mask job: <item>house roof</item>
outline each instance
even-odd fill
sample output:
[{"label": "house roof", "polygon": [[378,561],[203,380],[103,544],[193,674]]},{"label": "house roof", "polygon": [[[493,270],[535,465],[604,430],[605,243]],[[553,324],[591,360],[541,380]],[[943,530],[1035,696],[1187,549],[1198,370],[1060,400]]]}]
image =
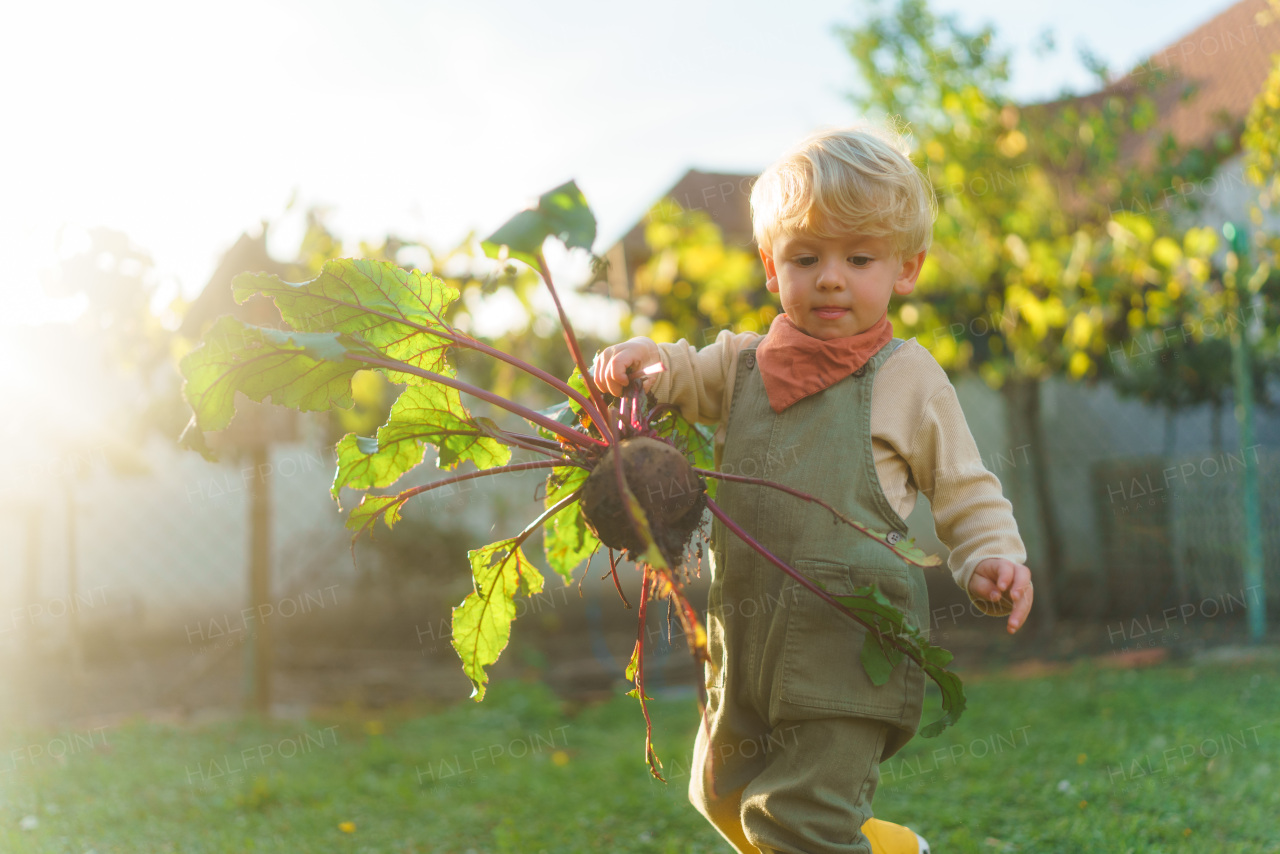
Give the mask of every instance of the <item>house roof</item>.
[{"label": "house roof", "polygon": [[[736,173],[706,172],[690,168],[660,199],[671,199],[683,209],[705,211],[721,230],[727,243],[754,248],[754,243],[750,205],[750,193],[757,175]],[[636,270],[651,258],[651,254],[645,235],[648,218],[647,213],[605,253],[609,266],[607,274],[600,273],[584,290],[626,300],[630,300],[630,290]]]},{"label": "house roof", "polygon": [[242,272],[267,272],[282,276],[286,274],[286,267],[269,256],[266,244],[266,228],[257,238],[244,233],[224,255],[209,281],[189,307],[179,328],[180,333],[189,339],[198,339],[210,323],[220,315],[231,314],[244,321],[255,325],[280,327],[281,317],[272,300],[259,296],[253,296],[240,305],[235,304],[232,292],[232,279]]},{"label": "house roof", "polygon": [[[1271,21],[1268,0],[1241,0],[1150,56],[1124,75],[1095,93],[1062,99],[1035,106],[1044,108],[1070,104],[1095,105],[1112,96],[1128,97],[1146,90],[1156,105],[1157,118],[1149,128],[1126,137],[1121,144],[1120,161],[1148,166],[1155,155],[1156,145],[1168,132],[1182,148],[1209,147],[1216,133],[1228,132],[1228,145],[1238,146],[1238,131],[1272,67],[1271,54],[1280,52],[1280,21]],[[1171,79],[1163,85],[1151,85],[1164,73]],[[1183,97],[1192,90],[1194,97]]]},{"label": "house roof", "polygon": [[[757,176],[752,174],[706,172],[690,169],[662,198],[672,200],[687,210],[693,209],[705,211],[724,233],[726,241],[744,244],[752,242],[752,222],[749,202],[751,189]],[[641,219],[620,240],[630,252],[648,252],[645,237],[645,220]]]},{"label": "house roof", "polygon": [[1154,132],[1170,131],[1181,146],[1188,147],[1206,146],[1217,129],[1216,115],[1221,113],[1233,121],[1242,121],[1247,115],[1254,99],[1261,90],[1272,67],[1271,54],[1280,51],[1280,23],[1271,19],[1267,0],[1241,0],[1163,50],[1118,81],[1116,85],[1132,85],[1153,69],[1166,68],[1178,72],[1184,80],[1197,86],[1198,96],[1190,100],[1161,104]]}]

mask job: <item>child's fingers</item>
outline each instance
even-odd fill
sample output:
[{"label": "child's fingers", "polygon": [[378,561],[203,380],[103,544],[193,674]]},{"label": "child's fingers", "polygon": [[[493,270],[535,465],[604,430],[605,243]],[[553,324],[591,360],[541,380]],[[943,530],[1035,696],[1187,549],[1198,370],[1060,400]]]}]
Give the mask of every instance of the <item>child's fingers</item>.
[{"label": "child's fingers", "polygon": [[985,575],[981,574],[975,572],[970,582],[969,587],[975,597],[988,600],[1000,598],[998,588],[993,580]]},{"label": "child's fingers", "polygon": [[1012,582],[1014,574],[1012,562],[1002,558],[986,558],[979,563],[971,579],[970,586],[976,594],[985,599],[993,601],[999,600]]},{"label": "child's fingers", "polygon": [[1010,597],[1014,606],[1009,620],[1008,627],[1010,634],[1018,630],[1025,621],[1032,606],[1034,591],[1029,569],[1023,565],[1015,564],[1013,568],[1014,578],[1011,587]]},{"label": "child's fingers", "polygon": [[1010,633],[1016,632],[1025,622],[1031,608],[1034,596],[1034,588],[1028,576],[1024,582],[1014,587],[1011,596],[1014,606],[1008,622],[1008,629]]},{"label": "child's fingers", "polygon": [[615,384],[616,389],[613,393],[617,396],[622,396],[626,391],[631,381],[630,371],[635,361],[632,355],[624,351],[615,356],[612,365],[611,378]]},{"label": "child's fingers", "polygon": [[981,561],[971,578],[969,588],[975,598],[995,603],[1002,603],[1010,606],[1008,629],[1010,633],[1016,632],[1023,624],[1031,608],[1033,592],[1029,569],[1025,566],[1003,558],[992,558]]},{"label": "child's fingers", "polygon": [[643,366],[643,356],[635,347],[627,347],[619,351],[613,360],[612,377],[617,386],[616,397],[626,393],[633,380],[640,376]]},{"label": "child's fingers", "polygon": [[596,380],[598,387],[608,394],[612,395],[615,394],[615,385],[609,374],[608,363],[606,363],[597,371]]},{"label": "child's fingers", "polygon": [[[597,386],[611,395],[621,397],[626,391],[633,379],[640,377],[646,361],[646,352],[644,347],[631,342],[610,346],[596,355],[591,370],[592,374]],[[643,389],[647,392],[656,381],[656,376],[642,376]]]},{"label": "child's fingers", "polygon": [[606,368],[612,347],[604,350],[597,353],[591,366],[591,371],[592,379],[597,388],[609,392],[608,386],[606,380]]},{"label": "child's fingers", "polygon": [[[617,397],[621,389],[618,377],[618,350],[617,345],[606,349],[599,354],[593,369],[593,373],[597,386],[609,394]],[[621,381],[625,382],[625,370]]]},{"label": "child's fingers", "polygon": [[1009,590],[1014,580],[1016,564],[1010,561],[1001,559],[998,563],[998,576],[997,585],[1002,594]]},{"label": "child's fingers", "polygon": [[617,398],[621,396],[630,380],[627,372],[629,359],[625,351],[616,351],[610,358],[606,366],[604,379],[609,393]]}]

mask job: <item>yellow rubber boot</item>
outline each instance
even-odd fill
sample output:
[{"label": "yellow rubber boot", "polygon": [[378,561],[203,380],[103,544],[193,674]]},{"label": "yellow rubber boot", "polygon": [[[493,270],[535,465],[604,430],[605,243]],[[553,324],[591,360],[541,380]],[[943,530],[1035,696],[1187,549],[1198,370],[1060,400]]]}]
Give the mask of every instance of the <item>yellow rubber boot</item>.
[{"label": "yellow rubber boot", "polygon": [[873,817],[867,820],[861,828],[862,832],[869,840],[874,854],[930,854],[930,848],[927,842],[913,831],[906,827],[877,819]]}]

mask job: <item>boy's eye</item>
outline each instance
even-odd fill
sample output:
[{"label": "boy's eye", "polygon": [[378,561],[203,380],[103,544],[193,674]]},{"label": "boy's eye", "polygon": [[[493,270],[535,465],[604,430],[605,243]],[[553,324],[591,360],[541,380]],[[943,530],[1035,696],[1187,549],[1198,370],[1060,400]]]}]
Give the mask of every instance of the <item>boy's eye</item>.
[{"label": "boy's eye", "polygon": [[811,266],[817,261],[816,257],[812,256],[801,256],[796,259],[796,263],[800,266],[804,267]]},{"label": "boy's eye", "polygon": [[872,261],[871,257],[858,255],[856,256],[851,256],[850,260],[855,264],[853,265],[860,267],[866,266]]}]

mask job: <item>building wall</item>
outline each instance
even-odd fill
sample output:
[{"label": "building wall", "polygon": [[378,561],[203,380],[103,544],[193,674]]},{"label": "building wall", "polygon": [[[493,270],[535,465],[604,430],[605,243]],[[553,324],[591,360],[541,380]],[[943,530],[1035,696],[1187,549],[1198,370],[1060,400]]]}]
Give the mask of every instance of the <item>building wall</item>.
[{"label": "building wall", "polygon": [[[268,486],[271,495],[272,601],[279,612],[326,607],[350,598],[361,577],[382,572],[379,556],[362,537],[353,565],[344,515],[328,495],[335,468],[333,451],[310,441],[272,445],[268,465],[260,471],[247,463],[213,462],[154,437],[143,450],[152,470],[146,474],[120,475],[93,453],[78,461],[69,461],[22,489],[0,489],[0,544],[0,651],[15,651],[34,637],[50,650],[65,643],[73,611],[83,628],[103,628],[124,634],[159,634],[181,645],[208,632],[209,621],[244,623],[240,615],[248,596],[249,488],[256,478]],[[501,483],[474,481],[469,489],[440,490],[409,500],[402,525],[422,516],[446,526],[461,527],[480,539],[492,531],[494,539],[516,533],[540,510],[533,478],[516,475]],[[469,572],[465,554],[423,554],[423,562],[447,562],[465,587]],[[396,487],[396,491],[444,477],[429,459]],[[360,493],[343,491],[343,512],[357,505]]]},{"label": "building wall", "polygon": [[[1136,400],[1119,398],[1107,384],[1090,385],[1053,378],[1042,386],[1042,408],[1053,501],[1063,548],[1063,576],[1055,586],[1063,605],[1081,617],[1131,609],[1109,579],[1114,574],[1136,573],[1153,583],[1185,572],[1199,579],[1185,595],[1202,596],[1240,588],[1238,546],[1243,508],[1238,487],[1243,456],[1233,412],[1228,406],[1218,415],[1222,447],[1214,448],[1212,422],[1216,414],[1209,405],[1182,412],[1173,419],[1174,441],[1170,454],[1164,454],[1166,412]],[[1006,404],[1000,394],[978,380],[966,378],[956,382],[957,394],[985,465],[998,476],[1020,522],[1033,572],[1043,563],[1041,534],[1034,520],[1034,498],[1023,483],[1029,472],[1029,448],[1008,443]],[[1260,490],[1265,497],[1276,493],[1276,462],[1280,455],[1280,413],[1260,407],[1255,411],[1254,446],[1246,454],[1262,468]],[[1169,550],[1169,563],[1128,558],[1121,566],[1108,561],[1108,536],[1133,536],[1136,530],[1154,538]],[[921,497],[907,522],[921,547],[946,556],[947,550],[935,535],[927,500]],[[1270,544],[1266,554],[1270,599],[1280,599],[1280,547]],[[1280,509],[1271,501],[1263,501],[1263,529],[1280,529]],[[1156,475],[1135,485],[1123,465],[1137,461]],[[1214,569],[1204,556],[1210,554],[1225,556]],[[1157,526],[1152,507],[1168,507]],[[1280,401],[1280,383],[1275,383],[1272,395]]]}]

